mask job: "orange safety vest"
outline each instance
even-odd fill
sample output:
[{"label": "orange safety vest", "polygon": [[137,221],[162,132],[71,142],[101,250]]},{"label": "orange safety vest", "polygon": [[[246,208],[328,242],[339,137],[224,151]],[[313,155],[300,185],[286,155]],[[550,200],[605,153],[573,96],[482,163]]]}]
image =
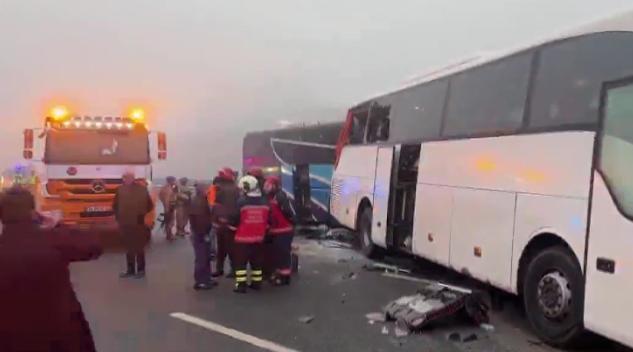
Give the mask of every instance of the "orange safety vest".
[{"label": "orange safety vest", "polygon": [[268,220],[270,209],[268,205],[243,205],[240,210],[240,221],[235,236],[235,243],[244,243],[249,244],[262,243],[266,234],[268,226]]},{"label": "orange safety vest", "polygon": [[212,185],[207,191],[207,196],[208,204],[211,206],[215,205],[217,196],[218,186],[216,185]]}]

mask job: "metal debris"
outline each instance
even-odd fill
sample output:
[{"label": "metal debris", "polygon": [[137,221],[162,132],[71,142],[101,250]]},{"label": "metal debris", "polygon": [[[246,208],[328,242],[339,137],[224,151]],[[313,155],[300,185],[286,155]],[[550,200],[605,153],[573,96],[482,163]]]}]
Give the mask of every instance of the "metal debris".
[{"label": "metal debris", "polygon": [[478,325],[488,322],[488,308],[481,299],[480,295],[470,294],[459,291],[455,291],[441,285],[435,284],[430,284],[422,288],[414,295],[402,297],[389,303],[384,309],[388,320],[396,321],[402,327],[406,327],[411,331],[419,331],[432,322],[454,315],[461,310],[465,311],[472,321]]},{"label": "metal debris", "polygon": [[495,331],[495,327],[493,325],[485,323],[481,323],[483,324],[480,324],[480,328],[488,332],[493,332]]},{"label": "metal debris", "polygon": [[411,274],[411,270],[401,268],[397,266],[378,262],[374,262],[363,265],[363,269],[367,270],[368,271],[383,271],[386,273],[393,273],[397,274],[400,273]]},{"label": "metal debris", "polygon": [[311,315],[305,315],[307,316],[303,316],[299,318],[298,317],[298,321],[305,324],[309,324],[313,321],[315,317]]},{"label": "metal debris", "polygon": [[357,278],[357,274],[354,272],[351,272],[344,274],[342,277],[343,280],[355,280]]},{"label": "metal debris", "polygon": [[366,314],[366,318],[369,320],[382,322],[386,322],[387,320],[385,313],[379,312],[374,312]]},{"label": "metal debris", "polygon": [[462,342],[467,343],[472,342],[478,340],[478,336],[475,334],[473,333],[469,335],[462,339]]}]

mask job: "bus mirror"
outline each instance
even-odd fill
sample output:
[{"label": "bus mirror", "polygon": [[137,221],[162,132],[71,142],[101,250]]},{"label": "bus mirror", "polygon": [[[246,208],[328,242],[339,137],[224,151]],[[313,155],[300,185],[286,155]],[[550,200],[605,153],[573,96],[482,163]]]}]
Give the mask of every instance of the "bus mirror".
[{"label": "bus mirror", "polygon": [[158,159],[161,160],[165,160],[167,156],[167,143],[166,134],[163,132],[159,132],[157,133],[158,143]]},{"label": "bus mirror", "polygon": [[24,138],[23,149],[23,157],[26,159],[32,159],[33,155],[32,148],[33,150],[34,138],[34,133],[33,129],[25,129],[23,133]]}]

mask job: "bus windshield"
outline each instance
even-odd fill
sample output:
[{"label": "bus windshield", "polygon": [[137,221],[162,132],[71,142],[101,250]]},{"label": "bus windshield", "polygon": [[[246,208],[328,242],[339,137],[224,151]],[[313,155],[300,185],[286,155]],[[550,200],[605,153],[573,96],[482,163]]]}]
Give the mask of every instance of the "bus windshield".
[{"label": "bus windshield", "polygon": [[44,161],[51,164],[146,164],[150,163],[148,133],[144,128],[131,131],[76,130],[51,130],[47,132]]}]

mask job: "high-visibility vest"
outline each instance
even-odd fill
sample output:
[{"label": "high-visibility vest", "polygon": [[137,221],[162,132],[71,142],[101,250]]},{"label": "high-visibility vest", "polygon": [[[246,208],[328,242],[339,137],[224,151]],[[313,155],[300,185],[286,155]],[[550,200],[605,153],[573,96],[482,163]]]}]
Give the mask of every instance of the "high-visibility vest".
[{"label": "high-visibility vest", "polygon": [[248,204],[241,207],[240,212],[240,221],[235,236],[235,243],[246,243],[251,244],[263,242],[268,226],[268,220],[270,209],[269,205],[250,205]]},{"label": "high-visibility vest", "polygon": [[213,185],[207,189],[207,196],[208,204],[211,206],[215,205],[217,195],[218,187],[217,185]]}]

